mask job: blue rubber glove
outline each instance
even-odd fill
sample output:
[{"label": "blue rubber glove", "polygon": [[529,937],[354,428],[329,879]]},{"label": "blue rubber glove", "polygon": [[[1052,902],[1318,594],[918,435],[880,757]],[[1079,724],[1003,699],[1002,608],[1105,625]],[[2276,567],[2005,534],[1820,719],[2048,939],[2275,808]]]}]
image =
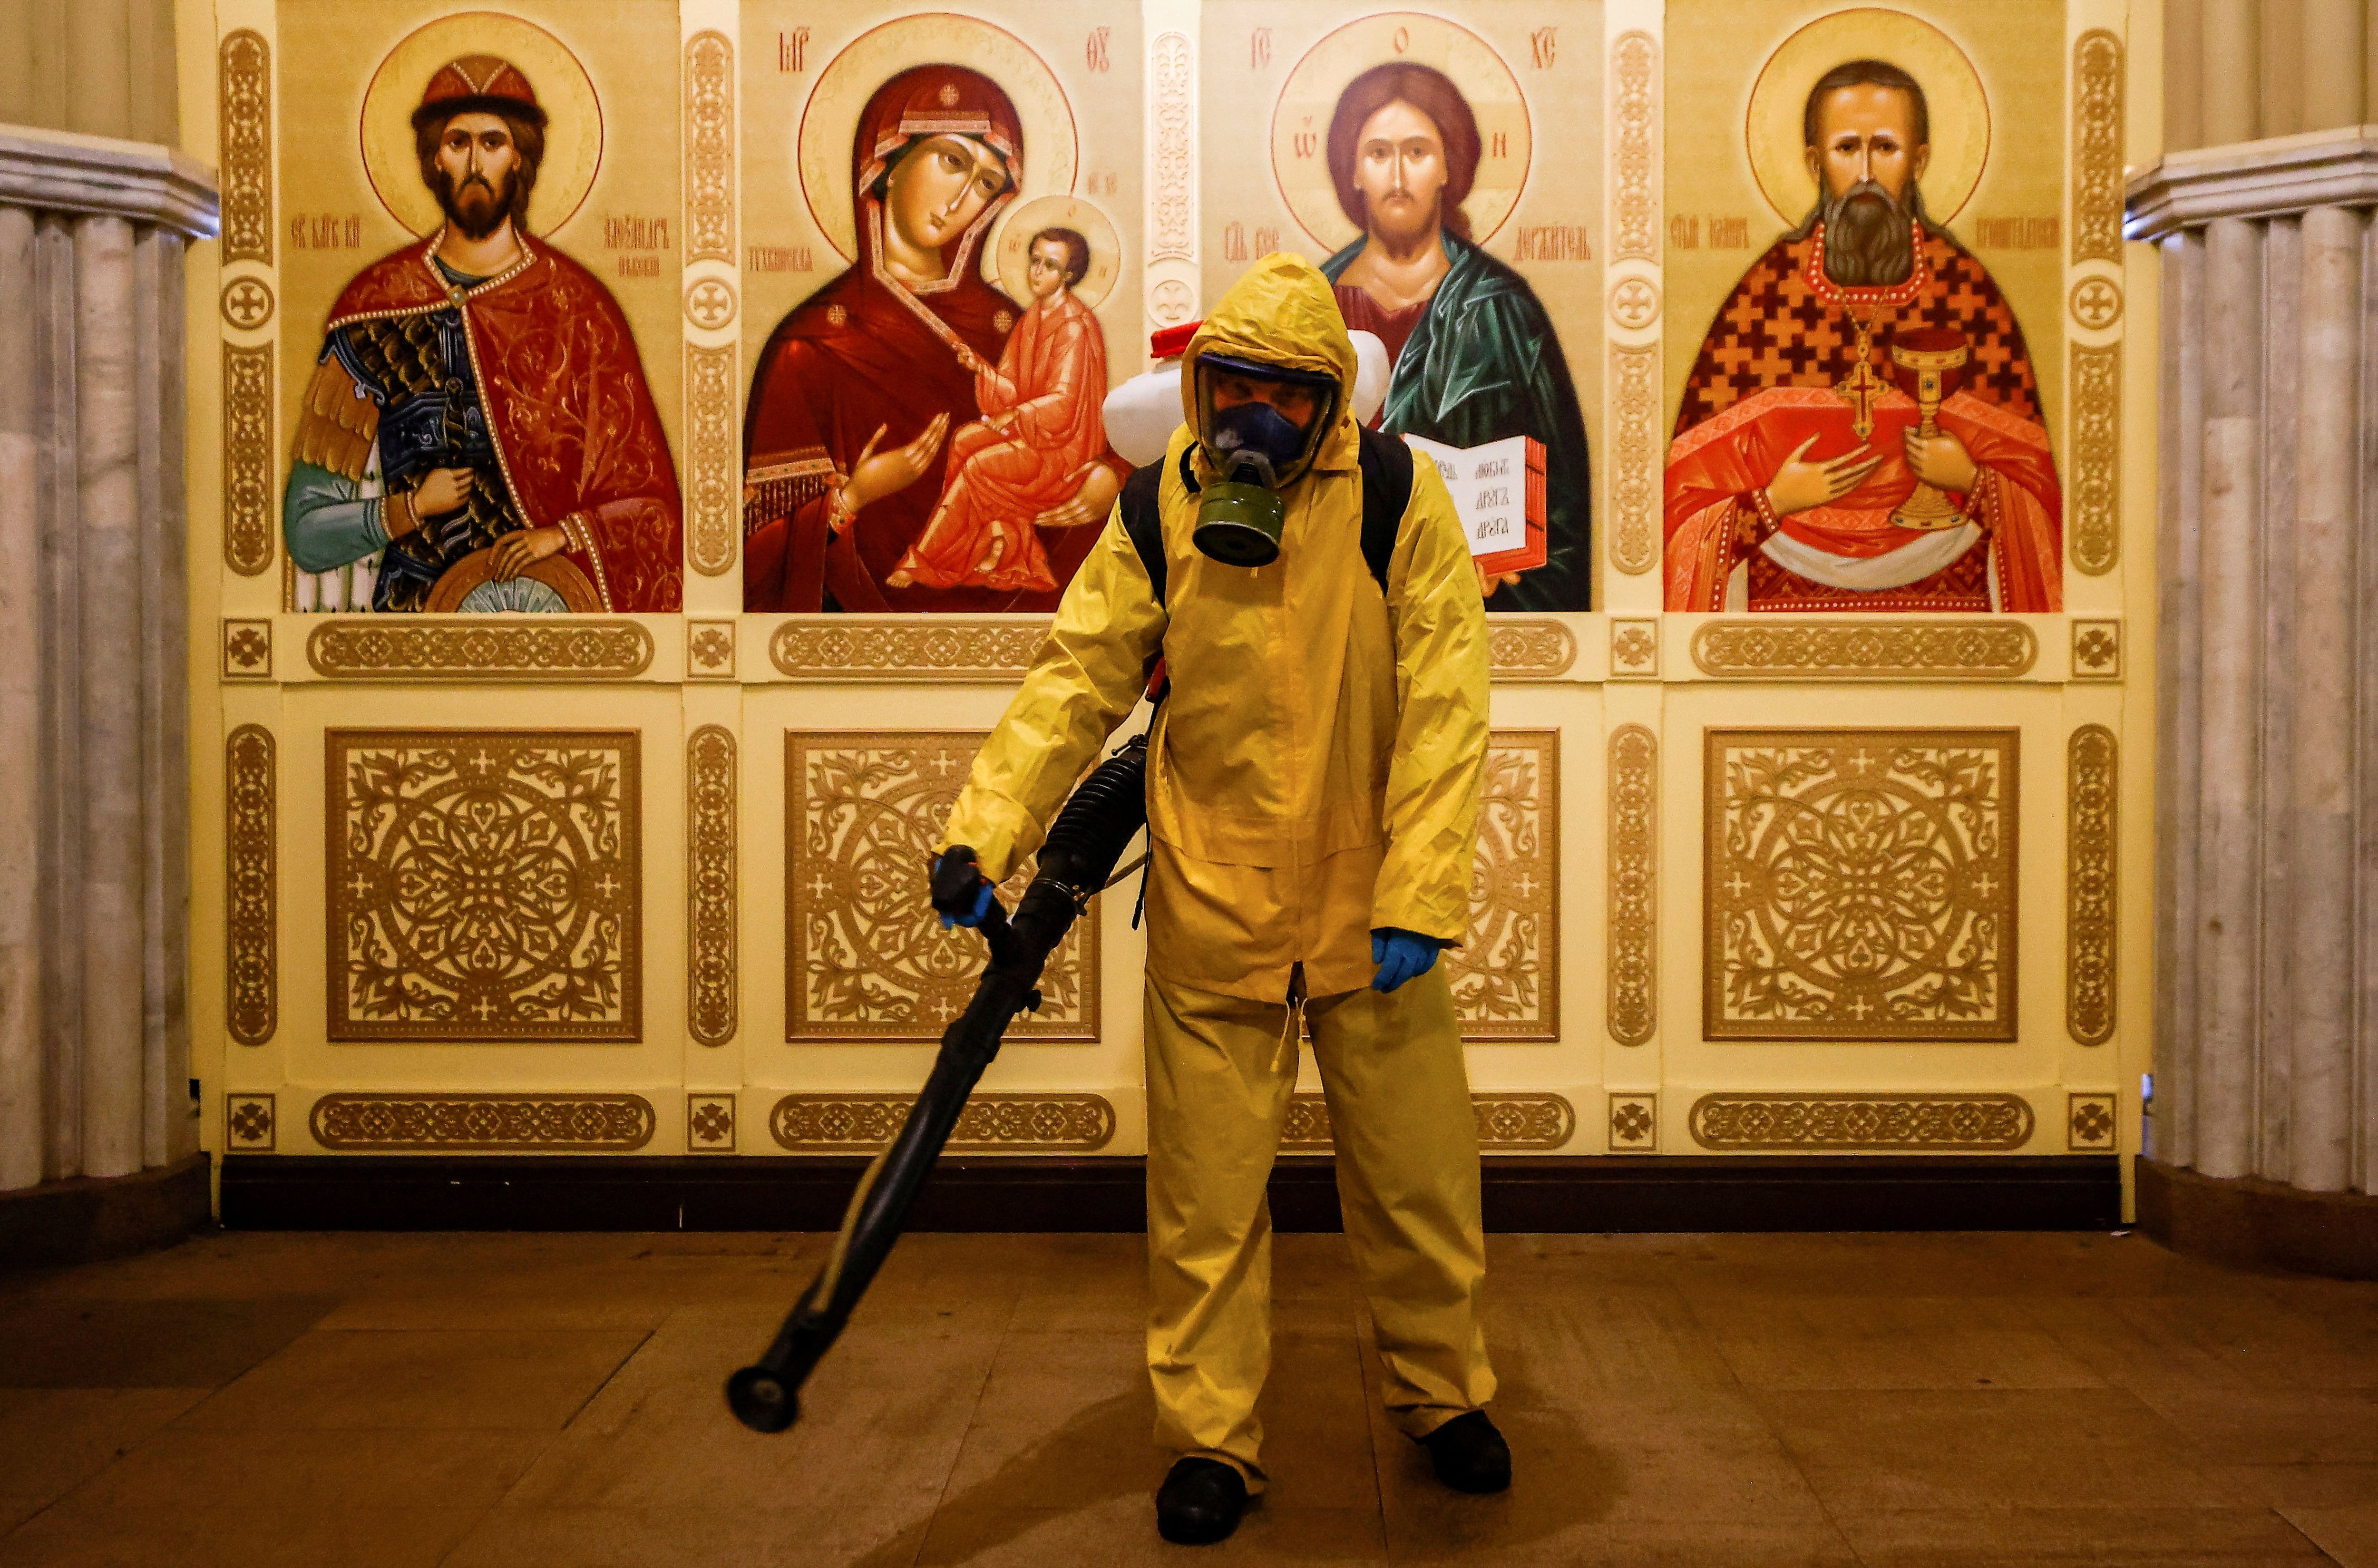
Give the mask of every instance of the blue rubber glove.
[{"label": "blue rubber glove", "polygon": [[949,853],[933,860],[931,881],[931,899],[944,930],[955,926],[977,927],[990,911],[995,892],[993,885],[979,875],[972,848],[954,845]]},{"label": "blue rubber glove", "polygon": [[1372,987],[1383,993],[1392,993],[1404,983],[1432,969],[1441,946],[1436,940],[1400,928],[1387,928],[1372,931],[1374,962],[1379,965]]}]

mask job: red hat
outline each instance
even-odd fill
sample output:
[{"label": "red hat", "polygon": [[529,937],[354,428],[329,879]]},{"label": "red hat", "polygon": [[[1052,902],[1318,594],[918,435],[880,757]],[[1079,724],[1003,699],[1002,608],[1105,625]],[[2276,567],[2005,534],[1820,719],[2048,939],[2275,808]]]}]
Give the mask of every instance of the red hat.
[{"label": "red hat", "polygon": [[527,78],[516,66],[498,56],[479,54],[460,57],[440,67],[430,78],[413,118],[416,128],[427,120],[474,112],[510,114],[544,126],[546,118]]}]

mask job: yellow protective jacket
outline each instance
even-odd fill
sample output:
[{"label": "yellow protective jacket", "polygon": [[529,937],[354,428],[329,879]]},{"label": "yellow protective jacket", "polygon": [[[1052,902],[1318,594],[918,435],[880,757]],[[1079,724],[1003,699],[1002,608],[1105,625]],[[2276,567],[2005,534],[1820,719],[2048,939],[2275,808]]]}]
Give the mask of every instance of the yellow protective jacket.
[{"label": "yellow protective jacket", "polygon": [[[1195,376],[1183,374],[1184,425],[1171,438],[1159,494],[1170,604],[1160,604],[1117,511],[1071,583],[1032,670],[976,761],[939,845],[969,844],[994,880],[1036,849],[1070,790],[1141,696],[1148,659],[1162,652],[1172,688],[1156,719],[1149,749],[1148,970],[1168,981],[1255,999],[1279,1000],[1300,961],[1313,996],[1352,990],[1373,977],[1369,931],[1391,926],[1457,942],[1466,931],[1475,829],[1489,723],[1488,640],[1477,578],[1450,498],[1433,463],[1417,461],[1383,597],[1362,556],[1359,432],[1349,413],[1357,362],[1328,282],[1303,257],[1274,254],[1255,265],[1225,294],[1188,347],[1184,366],[1209,352],[1334,375],[1342,391],[1311,470],[1290,486],[1280,558],[1262,569],[1231,568],[1201,555],[1191,542],[1199,501],[1180,481],[1181,454],[1195,444]],[[1194,459],[1202,484],[1212,476],[1201,449]]]}]

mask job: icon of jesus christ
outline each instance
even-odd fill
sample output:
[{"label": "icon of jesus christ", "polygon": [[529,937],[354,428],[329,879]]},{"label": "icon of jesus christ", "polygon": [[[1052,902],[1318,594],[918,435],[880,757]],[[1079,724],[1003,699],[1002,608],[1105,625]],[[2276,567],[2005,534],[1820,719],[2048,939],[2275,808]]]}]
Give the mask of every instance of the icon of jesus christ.
[{"label": "icon of jesus christ", "polygon": [[951,445],[952,475],[926,531],[886,580],[889,586],[976,587],[1050,592],[1058,588],[1033,519],[1074,497],[1105,446],[1101,405],[1108,384],[1102,334],[1091,311],[1072,293],[1090,268],[1088,242],[1076,230],[1050,227],[1032,238],[1027,278],[1034,301],[1011,335],[995,367],[963,347],[959,362],[974,375],[978,405],[987,417],[959,429]]}]

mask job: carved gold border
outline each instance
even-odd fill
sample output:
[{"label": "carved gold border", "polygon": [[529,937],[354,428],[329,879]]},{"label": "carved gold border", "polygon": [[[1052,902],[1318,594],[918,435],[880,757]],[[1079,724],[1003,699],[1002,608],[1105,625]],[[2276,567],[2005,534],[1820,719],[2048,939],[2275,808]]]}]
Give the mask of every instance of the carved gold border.
[{"label": "carved gold border", "polygon": [[1153,187],[1147,255],[1149,261],[1195,260],[1193,180],[1195,170],[1195,50],[1186,33],[1169,30],[1151,40],[1148,52],[1153,152],[1150,162]]},{"label": "carved gold border", "polygon": [[225,564],[238,575],[253,577],[269,570],[275,558],[271,473],[274,416],[273,399],[274,344],[248,346],[226,343],[222,346],[222,546]]},{"label": "carved gold border", "polygon": [[1659,374],[1662,352],[1657,344],[1632,345],[1614,342],[1608,346],[1613,402],[1610,424],[1614,436],[1614,460],[1610,493],[1613,526],[1610,532],[1610,561],[1622,573],[1639,576],[1659,564],[1661,476]]},{"label": "carved gold border", "polygon": [[1608,743],[1608,809],[1607,1026],[1614,1040],[1629,1047],[1649,1043],[1656,1031],[1657,945],[1658,742],[1650,728],[1630,723],[1611,733]]},{"label": "carved gold border", "polygon": [[871,616],[833,615],[793,618],[779,625],[770,639],[770,657],[778,673],[797,680],[845,680],[893,676],[907,680],[1009,681],[1021,679],[1047,637],[1049,622],[1036,618],[1027,622],[977,619],[954,616]]},{"label": "carved gold border", "polygon": [[310,631],[306,648],[309,664],[318,674],[331,679],[477,679],[611,680],[638,676],[650,666],[655,646],[647,628],[631,620],[539,617],[535,625],[468,616],[450,621],[375,616],[328,621]]},{"label": "carved gold border", "polygon": [[738,1027],[737,900],[738,854],[737,741],[731,730],[712,724],[694,730],[687,742],[688,1023],[690,1035],[703,1046],[721,1046],[733,1036]]},{"label": "carved gold border", "polygon": [[[1113,1106],[1102,1095],[1086,1093],[1038,1094],[976,1094],[969,1097],[946,1146],[953,1150],[975,1152],[1021,1148],[1091,1152],[1107,1146],[1117,1126]],[[767,1119],[770,1134],[779,1147],[795,1154],[871,1153],[883,1147],[899,1131],[915,1101],[916,1095],[831,1093],[789,1093],[777,1099]]]},{"label": "carved gold border", "polygon": [[1705,675],[1730,678],[1931,679],[2004,679],[2026,675],[2037,661],[2038,640],[2029,626],[2016,620],[1934,618],[1922,622],[1876,622],[1809,620],[1760,616],[1707,622],[1693,632],[1689,649],[1696,666]]},{"label": "carved gold border", "polygon": [[724,33],[707,30],[692,34],[684,44],[685,260],[735,262],[735,80],[733,43]]},{"label": "carved gold border", "polygon": [[2124,82],[2122,42],[2116,34],[2101,28],[2084,31],[2074,42],[2072,76],[2072,122],[2073,215],[2071,257],[2074,264],[2094,261],[2121,263],[2124,190]]},{"label": "carved gold border", "polygon": [[315,1143],[327,1149],[349,1151],[452,1151],[531,1149],[551,1152],[633,1152],[649,1143],[656,1128],[655,1109],[643,1095],[631,1094],[461,1093],[331,1093],[316,1099],[308,1119]]},{"label": "carved gold border", "polygon": [[270,1040],[277,1027],[277,745],[270,729],[251,724],[235,727],[225,739],[225,1031],[238,1045],[261,1046]]},{"label": "carved gold border", "polygon": [[219,155],[221,187],[221,261],[271,264],[274,257],[271,52],[268,41],[255,30],[243,28],[224,34],[219,42]]},{"label": "carved gold border", "polygon": [[[1555,1150],[1567,1144],[1575,1135],[1578,1122],[1574,1107],[1565,1096],[1549,1093],[1478,1093],[1471,1095],[1480,1150],[1485,1153]],[[1317,1093],[1293,1094],[1279,1144],[1282,1152],[1323,1152],[1333,1148],[1333,1131],[1325,1096]]]},{"label": "carved gold border", "polygon": [[697,572],[718,577],[731,569],[737,560],[739,494],[736,481],[738,349],[734,344],[711,347],[690,343],[684,346],[685,401],[687,419],[685,496],[688,533],[688,557]]},{"label": "carved gold border", "polygon": [[[1559,1038],[1560,968],[1560,732],[1556,729],[1513,729],[1491,731],[1486,782],[1481,803],[1472,887],[1473,904],[1464,947],[1447,951],[1446,963],[1466,1042],[1556,1042]],[[1533,763],[1532,796],[1504,787],[1507,774],[1495,754],[1525,754]],[[1531,979],[1537,992],[1531,1004],[1512,1005]]]},{"label": "carved gold border", "polygon": [[1615,37],[1610,47],[1613,140],[1613,260],[1660,261],[1657,116],[1661,79],[1659,42],[1649,32],[1632,29]]},{"label": "carved gold border", "polygon": [[2119,745],[2108,727],[2092,723],[2075,729],[2068,745],[2068,824],[2066,880],[2067,1023],[2072,1038],[2084,1046],[2102,1046],[2114,1036],[2118,1011],[2119,820]]},{"label": "carved gold border", "polygon": [[1688,1128],[1697,1145],[1717,1152],[1804,1150],[1866,1151],[1920,1149],[1942,1152],[2018,1150],[2030,1141],[2036,1122],[2032,1107],[2021,1095],[1999,1093],[1710,1093],[1699,1097],[1689,1112]]},{"label": "carved gold border", "polygon": [[1490,667],[1493,679],[1509,681],[1560,679],[1573,667],[1577,653],[1576,636],[1566,624],[1554,620],[1516,619],[1496,616],[1488,618]]},{"label": "carved gold border", "polygon": [[2074,567],[2086,575],[2101,575],[2112,569],[2119,560],[2122,344],[2093,346],[2075,341],[2069,346],[2071,417],[2070,549]]}]

